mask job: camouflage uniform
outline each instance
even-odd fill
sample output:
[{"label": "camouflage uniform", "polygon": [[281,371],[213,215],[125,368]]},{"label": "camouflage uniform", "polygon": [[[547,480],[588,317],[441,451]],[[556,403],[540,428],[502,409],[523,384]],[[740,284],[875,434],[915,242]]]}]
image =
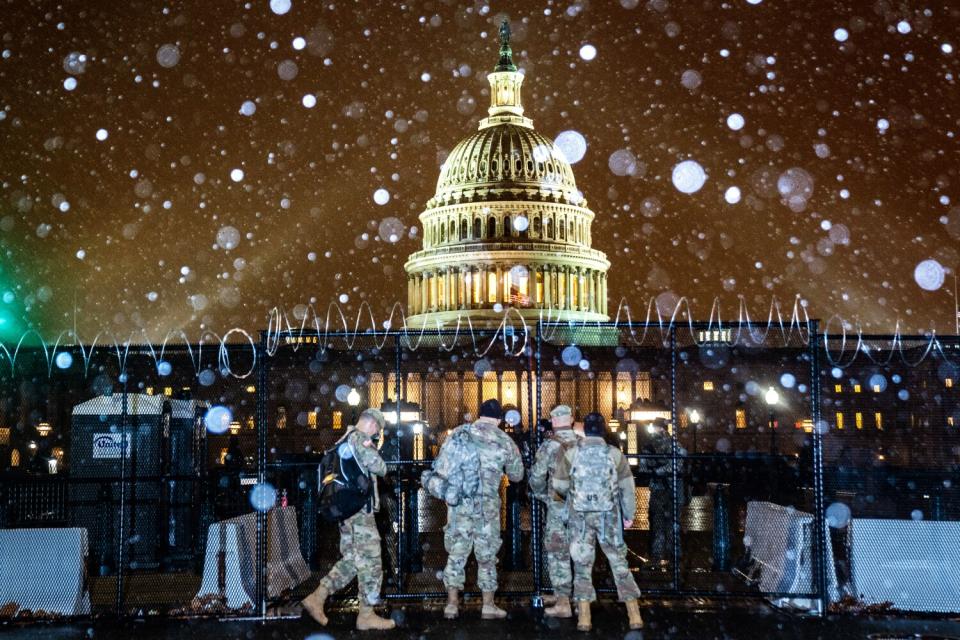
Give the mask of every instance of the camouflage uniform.
[{"label": "camouflage uniform", "polygon": [[[662,566],[673,561],[673,489],[671,460],[667,458],[640,458],[639,470],[652,474],[649,485],[648,515],[650,531],[650,557]],[[642,453],[660,455],[670,455],[672,451],[671,437],[666,432],[659,432],[652,437],[649,445],[645,446]],[[678,492],[679,506],[683,506],[685,502],[685,487],[683,483],[683,462],[678,459]],[[682,447],[678,447],[678,456],[685,456],[686,452]]]},{"label": "camouflage uniform", "polygon": [[378,603],[382,581],[381,539],[376,525],[374,513],[379,507],[376,477],[386,474],[386,464],[375,447],[363,445],[371,437],[352,428],[344,438],[351,446],[361,467],[373,476],[373,490],[371,503],[359,512],[339,524],[341,557],[319,584],[331,593],[341,590],[357,576],[359,593],[363,602],[372,605]]},{"label": "camouflage uniform", "polygon": [[574,457],[582,446],[605,446],[616,471],[618,496],[614,496],[617,507],[608,512],[578,512],[571,509],[568,530],[571,541],[570,552],[575,574],[573,588],[575,600],[591,602],[596,601],[596,593],[592,581],[592,570],[595,557],[595,543],[598,542],[612,570],[620,602],[626,602],[640,598],[640,591],[630,571],[626,556],[627,548],[623,538],[622,519],[626,513],[632,519],[636,506],[633,473],[627,461],[617,448],[607,445],[602,437],[587,437],[582,440],[578,446],[568,450],[561,460],[553,480],[553,487],[559,494],[566,495],[575,491],[570,473]]},{"label": "camouflage uniform", "polygon": [[497,590],[497,553],[501,545],[500,516],[501,509],[500,488],[502,477],[505,472],[511,482],[519,482],[523,476],[523,467],[518,448],[511,438],[497,427],[484,421],[478,421],[470,425],[462,425],[456,429],[469,429],[471,441],[477,447],[481,466],[480,495],[466,498],[458,506],[448,506],[447,524],[444,529],[444,543],[448,559],[443,575],[445,588],[463,590],[465,581],[465,565],[472,550],[478,562],[478,587],[485,592],[492,592]]},{"label": "camouflage uniform", "polygon": [[566,500],[554,492],[550,486],[550,480],[556,473],[562,448],[574,445],[578,439],[577,434],[570,428],[556,430],[555,434],[540,446],[529,475],[529,484],[534,496],[546,504],[546,512],[544,534],[544,547],[548,573],[555,596],[571,597],[573,577],[571,567],[570,548],[568,532],[568,506]]}]

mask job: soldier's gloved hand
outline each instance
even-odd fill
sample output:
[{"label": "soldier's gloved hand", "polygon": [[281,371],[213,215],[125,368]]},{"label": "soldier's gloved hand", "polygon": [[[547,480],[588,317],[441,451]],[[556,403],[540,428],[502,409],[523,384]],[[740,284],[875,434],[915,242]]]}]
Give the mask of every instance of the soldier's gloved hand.
[{"label": "soldier's gloved hand", "polygon": [[623,525],[625,529],[627,529],[631,528],[633,524],[633,520],[624,519],[623,521]]}]

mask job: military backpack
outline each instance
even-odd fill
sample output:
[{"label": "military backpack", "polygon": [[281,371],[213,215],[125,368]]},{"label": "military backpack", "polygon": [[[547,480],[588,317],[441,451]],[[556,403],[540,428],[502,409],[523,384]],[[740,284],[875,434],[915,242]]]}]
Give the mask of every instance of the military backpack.
[{"label": "military backpack", "polygon": [[617,492],[616,470],[607,444],[585,444],[581,443],[576,446],[576,450],[573,456],[570,473],[572,499],[570,504],[575,512],[607,512],[614,509]]},{"label": "military backpack", "polygon": [[348,438],[325,452],[318,467],[318,481],[319,485],[318,514],[325,520],[331,522],[341,522],[356,514],[368,504],[373,494],[373,483],[369,476],[356,459],[356,453]]},{"label": "military backpack", "polygon": [[472,441],[468,425],[454,431],[441,448],[439,454],[432,464],[431,468],[424,471],[421,477],[421,483],[430,495],[445,502],[450,506],[457,506],[466,499],[480,494],[480,479],[481,465],[477,447]]}]

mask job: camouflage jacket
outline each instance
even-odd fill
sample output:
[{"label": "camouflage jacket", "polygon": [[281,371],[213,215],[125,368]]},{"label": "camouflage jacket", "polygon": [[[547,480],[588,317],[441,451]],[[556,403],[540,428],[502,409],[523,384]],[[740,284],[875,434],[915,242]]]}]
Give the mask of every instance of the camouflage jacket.
[{"label": "camouflage jacket", "polygon": [[494,507],[499,513],[500,503],[500,484],[505,473],[511,482],[519,482],[523,477],[523,463],[517,446],[511,438],[499,428],[488,423],[478,420],[471,424],[460,425],[455,431],[468,428],[471,442],[477,447],[481,465],[480,496],[465,501],[460,507],[474,511],[481,507],[486,511],[488,507]]},{"label": "camouflage jacket", "polygon": [[[609,454],[616,470],[620,496],[618,501],[621,508],[622,518],[633,519],[636,509],[635,483],[632,470],[627,460],[619,450],[615,447],[607,445]],[[570,447],[560,461],[556,472],[552,478],[552,485],[554,490],[561,495],[565,496],[569,494],[571,481],[570,475],[573,459],[577,452],[578,447]],[[581,442],[584,444],[607,443],[600,437],[586,436]]]},{"label": "camouflage jacket", "polygon": [[553,502],[560,502],[564,501],[551,489],[550,480],[556,473],[560,458],[560,450],[564,447],[570,448],[578,442],[579,436],[571,429],[558,429],[553,435],[542,443],[537,452],[534,463],[529,472],[529,483],[533,496],[549,505]]}]

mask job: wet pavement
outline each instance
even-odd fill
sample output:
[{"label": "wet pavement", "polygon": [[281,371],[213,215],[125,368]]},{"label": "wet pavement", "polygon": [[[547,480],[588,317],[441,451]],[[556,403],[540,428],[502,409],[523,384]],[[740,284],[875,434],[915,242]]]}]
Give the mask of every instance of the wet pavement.
[{"label": "wet pavement", "polygon": [[479,604],[470,602],[458,621],[445,621],[441,614],[442,602],[431,602],[426,605],[394,604],[390,613],[400,626],[392,632],[358,632],[353,629],[354,614],[346,610],[332,612],[330,626],[322,628],[311,620],[295,617],[266,620],[180,620],[160,619],[118,622],[105,620],[82,624],[41,623],[30,626],[0,625],[0,634],[6,640],[115,640],[133,638],[139,640],[184,639],[209,640],[224,638],[243,640],[324,640],[366,637],[465,640],[497,637],[502,639],[548,637],[554,640],[585,638],[623,638],[627,640],[750,640],[766,638],[801,639],[939,640],[943,638],[960,638],[960,619],[928,619],[912,617],[835,615],[819,618],[778,611],[762,603],[665,601],[644,603],[646,627],[643,631],[629,631],[623,607],[609,601],[593,607],[594,629],[591,633],[577,632],[574,620],[554,620],[543,618],[540,612],[515,603],[505,621],[484,621],[479,618]]}]

